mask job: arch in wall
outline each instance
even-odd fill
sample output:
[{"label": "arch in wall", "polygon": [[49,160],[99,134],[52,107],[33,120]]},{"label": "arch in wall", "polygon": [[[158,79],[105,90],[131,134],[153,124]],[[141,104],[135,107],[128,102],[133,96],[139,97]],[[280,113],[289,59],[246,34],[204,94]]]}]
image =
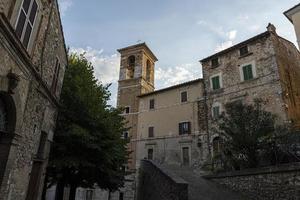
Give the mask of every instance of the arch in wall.
[{"label": "arch in wall", "polygon": [[13,99],[11,95],[5,92],[0,92],[0,153],[0,186],[2,182],[5,172],[9,154],[14,136],[15,136],[16,116],[16,107]]},{"label": "arch in wall", "polygon": [[146,66],[146,81],[150,82],[151,80],[151,62],[148,60],[147,59]]},{"label": "arch in wall", "polygon": [[130,56],[128,58],[128,64],[127,71],[126,75],[127,73],[127,78],[134,78],[134,74],[136,62],[136,59],[134,55]]}]

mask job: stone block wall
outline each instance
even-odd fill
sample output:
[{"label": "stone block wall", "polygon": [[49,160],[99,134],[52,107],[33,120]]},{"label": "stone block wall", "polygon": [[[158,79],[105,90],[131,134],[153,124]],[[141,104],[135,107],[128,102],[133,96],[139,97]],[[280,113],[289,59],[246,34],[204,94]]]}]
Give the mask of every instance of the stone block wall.
[{"label": "stone block wall", "polygon": [[152,162],[148,160],[141,160],[141,166],[139,172],[139,180],[138,193],[137,200],[188,200],[188,185],[185,181],[178,177],[172,176],[168,174],[162,170],[156,165]]},{"label": "stone block wall", "polygon": [[296,163],[294,164],[282,165],[280,166],[255,169],[224,173],[213,175],[206,176],[205,178],[212,180],[218,183],[228,187],[235,191],[246,194],[251,200],[300,200],[300,163]]}]

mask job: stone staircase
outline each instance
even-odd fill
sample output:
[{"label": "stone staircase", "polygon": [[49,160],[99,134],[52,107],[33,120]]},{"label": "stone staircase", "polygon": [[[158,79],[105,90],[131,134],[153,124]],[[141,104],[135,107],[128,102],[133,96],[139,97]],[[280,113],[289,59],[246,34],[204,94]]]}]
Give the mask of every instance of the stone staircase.
[{"label": "stone staircase", "polygon": [[173,166],[167,165],[160,165],[161,169],[167,172],[183,179],[188,183],[188,192],[189,200],[248,200],[247,198],[242,195],[232,191],[214,182],[207,180],[203,178],[202,177],[203,174],[192,169],[188,167]]}]

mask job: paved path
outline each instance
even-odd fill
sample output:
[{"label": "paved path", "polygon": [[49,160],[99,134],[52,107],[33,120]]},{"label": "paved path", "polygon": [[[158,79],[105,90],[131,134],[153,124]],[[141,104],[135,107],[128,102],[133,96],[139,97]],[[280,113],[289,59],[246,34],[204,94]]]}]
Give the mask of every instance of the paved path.
[{"label": "paved path", "polygon": [[190,168],[174,166],[169,166],[163,165],[162,168],[170,173],[180,177],[185,180],[189,184],[188,188],[189,192],[189,200],[248,200],[248,199],[239,194],[228,189],[211,181],[202,178],[200,173],[197,173]]}]

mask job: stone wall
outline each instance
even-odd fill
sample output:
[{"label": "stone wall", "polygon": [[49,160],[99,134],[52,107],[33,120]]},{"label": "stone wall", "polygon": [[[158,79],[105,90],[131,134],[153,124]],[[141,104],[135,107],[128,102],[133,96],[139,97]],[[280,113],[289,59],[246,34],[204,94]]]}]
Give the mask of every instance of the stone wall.
[{"label": "stone wall", "polygon": [[[23,1],[13,0],[5,0],[0,11],[0,99],[10,99],[10,103],[14,105],[15,110],[8,110],[10,114],[13,114],[15,119],[6,121],[9,124],[14,124],[12,129],[4,131],[4,134],[0,134],[0,149],[5,149],[5,154],[1,150],[0,161],[0,200],[12,200],[39,199],[41,194],[50,145],[54,133],[60,94],[64,76],[64,71],[67,64],[67,57],[59,13],[57,1],[38,0],[39,7],[28,47],[24,46],[16,35],[14,28],[17,21],[19,11]],[[55,62],[56,57],[60,62],[61,67],[57,76],[57,87],[50,89],[54,81]],[[11,85],[8,74],[12,74],[19,79],[11,90],[8,89]]]},{"label": "stone wall", "polygon": [[178,177],[172,176],[163,171],[156,165],[152,162],[148,160],[141,160],[141,166],[139,172],[139,180],[138,193],[137,200],[188,200],[188,185],[185,181]]},{"label": "stone wall", "polygon": [[296,163],[294,164],[282,165],[280,166],[255,169],[224,173],[213,175],[206,176],[205,178],[212,180],[218,183],[226,186],[238,192],[246,194],[250,199],[257,200],[300,200],[300,163]]}]

